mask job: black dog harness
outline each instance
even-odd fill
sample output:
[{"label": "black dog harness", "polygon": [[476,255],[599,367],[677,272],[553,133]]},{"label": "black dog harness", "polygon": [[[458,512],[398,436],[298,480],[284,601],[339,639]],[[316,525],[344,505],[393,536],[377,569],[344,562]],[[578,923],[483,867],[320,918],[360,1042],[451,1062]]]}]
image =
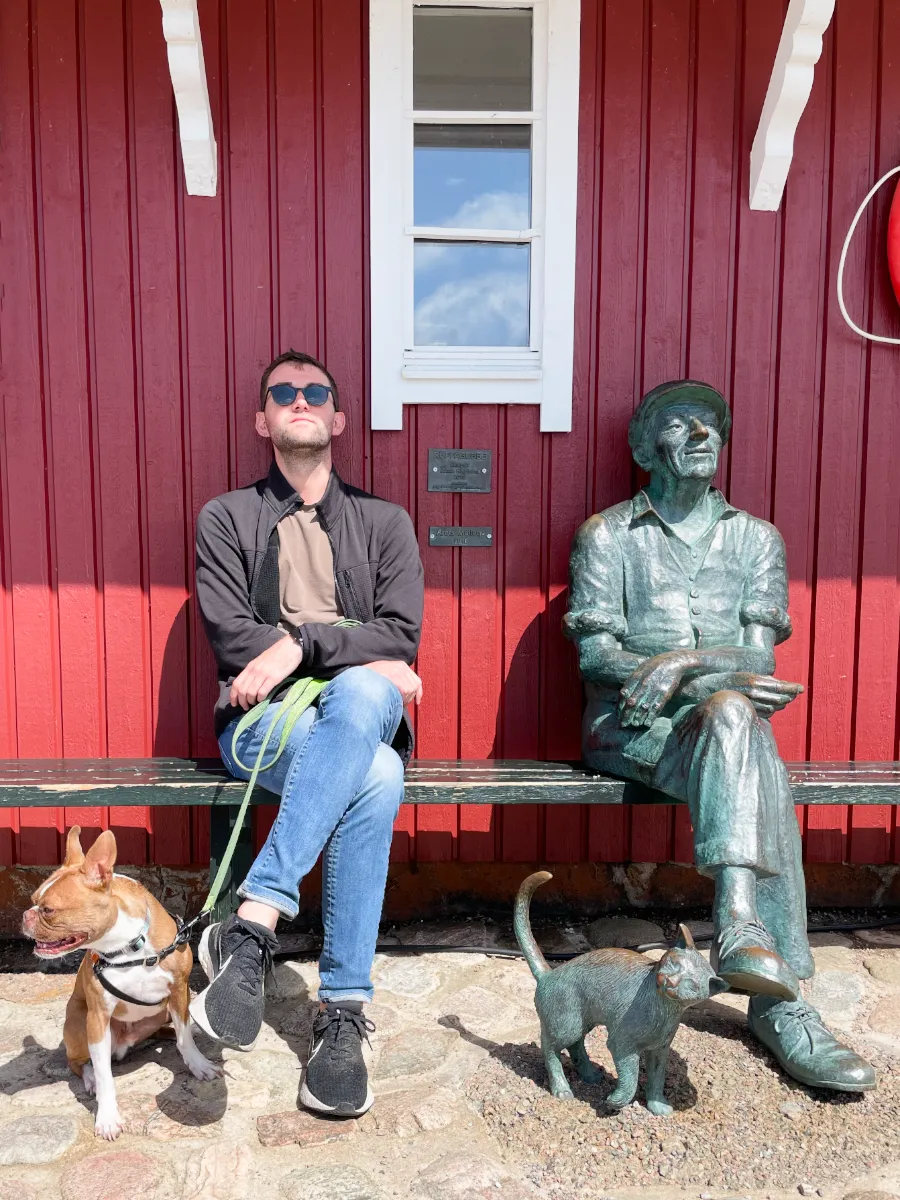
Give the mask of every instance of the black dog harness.
[{"label": "black dog harness", "polygon": [[[154,954],[124,961],[109,957],[96,950],[91,951],[93,972],[98,981],[107,992],[123,1002],[145,1007],[157,1007],[165,1001],[143,1001],[125,993],[112,984],[104,975],[104,971],[140,966],[151,968],[157,965],[181,946],[189,941],[192,928],[199,918],[184,924],[176,917],[179,928],[175,940],[168,946]],[[140,933],[116,954],[137,954],[145,947],[150,923],[149,908]]]}]

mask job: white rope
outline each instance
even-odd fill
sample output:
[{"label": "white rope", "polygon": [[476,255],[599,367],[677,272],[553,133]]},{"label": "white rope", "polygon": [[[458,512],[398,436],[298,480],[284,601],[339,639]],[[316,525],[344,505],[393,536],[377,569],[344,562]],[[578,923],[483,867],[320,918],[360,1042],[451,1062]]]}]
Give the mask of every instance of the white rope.
[{"label": "white rope", "polygon": [[854,218],[844,242],[840,259],[837,277],[837,297],[841,313],[845,321],[853,331],[865,339],[885,344],[900,345],[900,339],[872,334],[867,332],[858,326],[848,314],[843,297],[843,275],[849,246],[860,218],[874,195],[888,179],[900,172],[900,165],[889,171],[873,186],[864,199]]}]

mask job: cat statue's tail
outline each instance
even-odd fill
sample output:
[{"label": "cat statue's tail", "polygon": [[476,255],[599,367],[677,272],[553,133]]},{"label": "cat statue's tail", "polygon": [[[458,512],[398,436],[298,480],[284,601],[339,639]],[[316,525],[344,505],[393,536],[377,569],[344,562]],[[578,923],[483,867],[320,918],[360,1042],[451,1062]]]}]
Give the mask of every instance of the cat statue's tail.
[{"label": "cat statue's tail", "polygon": [[521,885],[516,898],[514,914],[514,930],[516,938],[527,962],[535,978],[552,970],[535,940],[530,924],[529,911],[531,898],[538,887],[552,878],[552,874],[544,871],[534,873],[525,879]]}]

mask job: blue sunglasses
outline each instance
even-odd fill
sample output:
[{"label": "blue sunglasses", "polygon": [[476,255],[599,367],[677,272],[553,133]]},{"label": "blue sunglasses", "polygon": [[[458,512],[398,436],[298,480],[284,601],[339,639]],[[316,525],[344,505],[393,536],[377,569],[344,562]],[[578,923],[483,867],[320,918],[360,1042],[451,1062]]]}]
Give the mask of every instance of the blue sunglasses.
[{"label": "blue sunglasses", "polygon": [[291,406],[295,401],[298,393],[302,393],[308,405],[312,407],[319,407],[324,405],[333,393],[333,389],[329,386],[315,383],[299,387],[286,383],[280,383],[269,387],[268,391],[275,403],[281,406]]}]

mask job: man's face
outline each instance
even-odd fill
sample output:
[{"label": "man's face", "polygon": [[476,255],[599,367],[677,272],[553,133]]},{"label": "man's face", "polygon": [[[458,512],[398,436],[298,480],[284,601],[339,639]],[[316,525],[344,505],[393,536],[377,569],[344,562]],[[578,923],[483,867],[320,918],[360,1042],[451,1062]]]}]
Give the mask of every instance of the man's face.
[{"label": "man's face", "polygon": [[722,446],[717,414],[711,406],[701,403],[687,402],[668,406],[657,416],[650,442],[650,463],[644,464],[651,473],[660,472],[678,479],[694,479],[711,480],[715,475]]},{"label": "man's face", "polygon": [[[310,407],[302,393],[298,392],[292,405],[278,406],[268,392],[264,410],[256,412],[256,431],[261,436],[270,439],[275,447],[284,453],[325,450],[334,436],[340,436],[345,426],[345,413],[335,410],[333,395],[320,407]],[[273,370],[268,380],[268,388],[281,382],[300,387],[313,383],[329,385],[328,377],[318,368],[308,364],[288,363],[281,364]]]}]

